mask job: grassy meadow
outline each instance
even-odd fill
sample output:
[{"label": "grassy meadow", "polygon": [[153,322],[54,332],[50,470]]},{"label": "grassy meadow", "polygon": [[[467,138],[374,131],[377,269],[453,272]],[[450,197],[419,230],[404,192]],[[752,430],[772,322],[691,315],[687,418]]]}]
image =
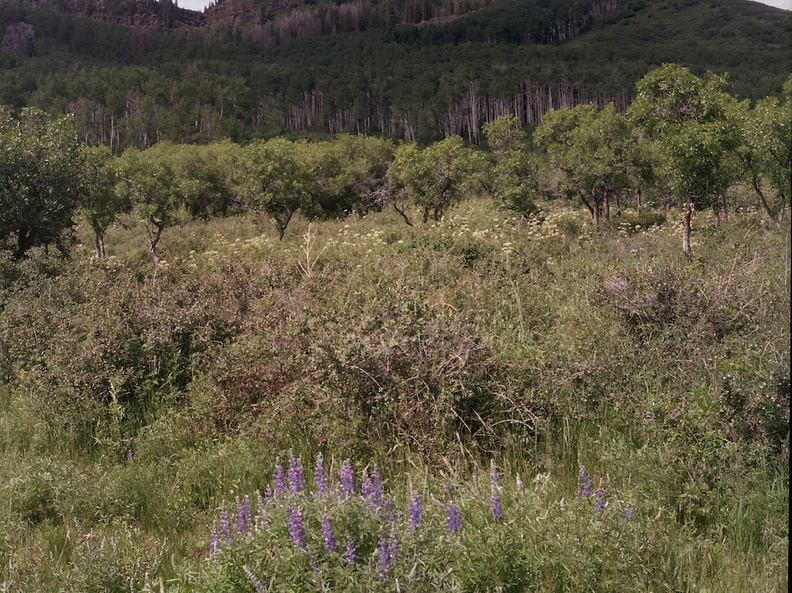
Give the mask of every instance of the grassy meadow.
[{"label": "grassy meadow", "polygon": [[682,254],[679,212],[627,211],[595,228],[585,212],[552,201],[532,221],[518,221],[488,200],[465,201],[438,223],[409,226],[392,210],[314,223],[295,217],[281,243],[270,222],[251,216],[183,222],[162,233],[160,266],[152,265],[142,224],[129,215],[107,233],[107,261],[94,260],[91,231],[80,228],[69,261],[35,249],[26,261],[0,258],[0,592],[462,591],[467,592],[780,592],[788,590],[790,230],[745,207],[718,224],[709,212],[695,214],[692,261]]}]

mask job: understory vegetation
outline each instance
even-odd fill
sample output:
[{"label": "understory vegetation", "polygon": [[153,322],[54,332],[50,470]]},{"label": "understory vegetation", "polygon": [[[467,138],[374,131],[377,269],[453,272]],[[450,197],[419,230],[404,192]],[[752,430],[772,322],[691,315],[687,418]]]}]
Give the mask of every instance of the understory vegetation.
[{"label": "understory vegetation", "polygon": [[[776,222],[749,206],[748,190],[734,187],[728,219],[694,211],[691,258],[678,249],[683,230],[678,209],[626,209],[595,226],[590,214],[559,200],[539,201],[529,218],[497,207],[488,196],[451,205],[440,220],[408,226],[394,209],[313,222],[297,211],[281,241],[270,223],[252,212],[197,221],[182,210],[158,244],[159,265],[153,265],[143,218],[126,212],[104,233],[103,258],[94,256],[94,230],[82,222],[68,260],[35,246],[21,260],[3,251],[0,278],[0,590],[10,592],[107,591],[786,591],[788,584],[790,222]],[[405,204],[405,215],[420,220],[420,205]]]}]

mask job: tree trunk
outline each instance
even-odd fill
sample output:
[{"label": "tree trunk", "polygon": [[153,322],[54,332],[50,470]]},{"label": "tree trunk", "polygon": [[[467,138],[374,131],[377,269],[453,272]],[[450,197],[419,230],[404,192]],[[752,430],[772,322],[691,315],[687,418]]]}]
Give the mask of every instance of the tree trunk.
[{"label": "tree trunk", "polygon": [[106,255],[104,240],[103,234],[95,233],[94,239],[95,247],[95,252],[97,259],[105,259]]},{"label": "tree trunk", "polygon": [[610,218],[610,209],[609,198],[607,194],[605,194],[603,200],[603,216],[605,220],[609,220]]},{"label": "tree trunk", "polygon": [[784,210],[782,206],[778,214],[775,214],[769,204],[761,188],[760,179],[759,181],[758,175],[754,174],[751,178],[752,185],[756,194],[760,197],[760,201],[770,219],[774,221],[779,228],[783,219]]},{"label": "tree trunk", "polygon": [[404,211],[398,207],[398,205],[394,202],[393,201],[392,205],[396,212],[401,215],[407,225],[412,227],[413,225]]},{"label": "tree trunk", "polygon": [[35,243],[35,231],[30,231],[25,227],[22,228],[17,231],[17,248],[14,254],[14,259],[19,261],[25,258],[27,252]]},{"label": "tree trunk", "polygon": [[161,259],[156,251],[158,243],[161,237],[161,234],[164,228],[164,223],[159,223],[151,216],[149,216],[149,222],[151,226],[147,225],[146,226],[150,243],[149,252],[155,265],[158,265],[161,261]]},{"label": "tree trunk", "polygon": [[691,250],[690,238],[691,232],[691,222],[693,205],[690,196],[688,195],[685,202],[683,213],[683,230],[682,241],[683,251],[688,259],[692,259]]}]

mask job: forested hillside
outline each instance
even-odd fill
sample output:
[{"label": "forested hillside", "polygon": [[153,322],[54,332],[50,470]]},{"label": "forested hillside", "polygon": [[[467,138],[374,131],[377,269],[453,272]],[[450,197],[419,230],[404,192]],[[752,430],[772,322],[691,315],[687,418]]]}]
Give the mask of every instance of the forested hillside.
[{"label": "forested hillside", "polygon": [[[634,81],[664,62],[680,63],[701,76],[707,70],[730,73],[730,90],[739,97],[755,99],[778,94],[789,65],[788,27],[785,12],[742,0],[629,2],[505,0],[489,3],[397,3],[311,4],[288,10],[277,4],[246,5],[227,0],[179,27],[123,26],[55,10],[8,2],[0,5],[0,103],[14,107],[33,106],[55,113],[74,112],[80,134],[88,144],[107,144],[115,153],[131,146],[144,148],[159,141],[206,142],[227,138],[240,143],[287,133],[367,133],[428,142],[456,133],[478,143],[481,125],[502,115],[515,114],[523,125],[536,124],[548,109],[590,102],[613,103],[623,112],[632,97]],[[118,5],[110,13],[133,12],[139,4]]]}]

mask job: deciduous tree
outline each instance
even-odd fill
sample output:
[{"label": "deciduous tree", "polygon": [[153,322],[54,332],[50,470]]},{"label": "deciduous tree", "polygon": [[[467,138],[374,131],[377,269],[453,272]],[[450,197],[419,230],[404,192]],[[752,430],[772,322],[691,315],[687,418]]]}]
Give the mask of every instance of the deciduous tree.
[{"label": "deciduous tree", "polygon": [[54,243],[62,252],[66,252],[65,236],[73,227],[75,212],[86,195],[85,168],[84,156],[76,139],[73,122],[70,117],[53,117],[34,109],[24,109],[16,119],[0,108],[0,240],[14,239],[15,243],[14,256],[21,259],[31,247]]},{"label": "deciduous tree", "polygon": [[545,114],[542,125],[535,130],[534,139],[538,147],[546,149],[553,161],[564,173],[563,189],[566,193],[579,199],[591,213],[595,224],[610,217],[610,202],[629,187],[626,162],[634,139],[629,122],[610,104],[602,108],[588,103],[571,109],[562,109],[551,111]]},{"label": "deciduous tree", "polygon": [[657,144],[659,157],[656,167],[669,180],[673,193],[683,207],[683,250],[687,257],[691,257],[691,221],[694,208],[708,207],[734,181],[727,155],[737,149],[739,141],[736,123],[727,115],[729,99],[722,90],[726,82],[724,77],[709,74],[706,79],[700,79],[684,67],[674,64],[666,64],[643,77],[637,84],[638,95],[628,110],[629,118]]}]

